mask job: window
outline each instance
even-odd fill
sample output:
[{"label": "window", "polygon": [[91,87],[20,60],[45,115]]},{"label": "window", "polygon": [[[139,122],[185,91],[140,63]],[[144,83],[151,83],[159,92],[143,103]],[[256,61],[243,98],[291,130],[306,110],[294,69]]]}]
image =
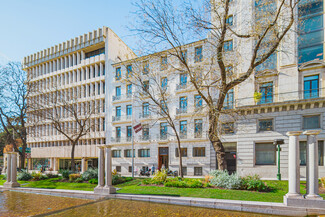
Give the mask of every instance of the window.
[{"label": "window", "polygon": [[180,138],[183,139],[187,138],[187,122],[186,120],[184,121],[180,121]]},{"label": "window", "polygon": [[129,99],[132,95],[132,84],[128,84],[130,85],[127,85],[127,96]]},{"label": "window", "polygon": [[167,88],[167,77],[163,77],[162,79],[161,77],[161,86],[162,90],[166,90]]},{"label": "window", "polygon": [[138,152],[138,157],[150,157],[150,149],[139,149]]},{"label": "window", "polygon": [[182,171],[184,176],[187,175],[187,167],[182,167]]},{"label": "window", "polygon": [[163,56],[162,58],[161,56],[161,70],[166,70],[167,68],[167,56]]},{"label": "window", "polygon": [[121,95],[121,87],[119,86],[117,87],[116,88],[116,98],[119,99],[120,99]]},{"label": "window", "polygon": [[160,123],[160,139],[162,140],[166,140],[167,138],[167,123]]},{"label": "window", "polygon": [[231,40],[227,41],[225,41],[224,44],[224,51],[232,51],[233,49],[233,41]]},{"label": "window", "polygon": [[127,126],[127,141],[131,141],[132,137],[132,126]]},{"label": "window", "polygon": [[[181,148],[181,153],[182,157],[187,157],[187,148]],[[177,147],[175,150],[175,156],[178,157],[179,157],[179,152]]]},{"label": "window", "polygon": [[129,166],[128,168],[128,172],[131,173],[132,173],[132,166]]},{"label": "window", "polygon": [[323,0],[315,0],[313,1],[300,1],[298,9],[298,20],[299,18],[298,27],[298,60],[299,64],[317,59],[323,59],[323,50],[324,34],[323,27],[324,29],[323,14]]},{"label": "window", "polygon": [[[127,149],[125,150],[124,151],[124,156],[127,158],[131,158],[132,156],[132,149]],[[134,156],[132,157],[135,157],[135,149],[133,153]]]},{"label": "window", "polygon": [[149,115],[149,103],[143,103],[142,109],[143,111],[143,117],[148,117]]},{"label": "window", "polygon": [[117,67],[119,68],[116,68],[116,73],[115,78],[116,80],[120,80],[121,78],[121,67]]},{"label": "window", "polygon": [[234,72],[233,67],[231,64],[230,66],[226,66],[225,70],[227,75],[228,77],[229,75],[229,77],[233,75],[233,70]]},{"label": "window", "polygon": [[181,114],[182,113],[186,113],[187,109],[187,97],[183,96],[185,97],[180,97],[180,102],[179,100],[180,104],[179,102],[180,109]]},{"label": "window", "polygon": [[148,92],[149,90],[149,80],[145,81],[143,81],[143,90],[144,92]]},{"label": "window", "polygon": [[258,128],[259,126],[259,131],[273,131],[273,119],[266,119],[264,120],[259,120]]},{"label": "window", "polygon": [[128,117],[131,117],[132,115],[132,105],[127,105],[126,108],[126,112]]},{"label": "window", "polygon": [[121,115],[121,106],[117,106],[119,107],[116,107],[116,117],[120,117]]},{"label": "window", "polygon": [[121,172],[121,166],[116,166],[116,172]]},{"label": "window", "polygon": [[304,77],[304,99],[317,98],[319,97],[319,75],[314,75],[312,76],[308,76]]},{"label": "window", "polygon": [[86,59],[89,58],[102,54],[105,54],[105,48],[101,48],[90,52],[85,53],[85,57]]},{"label": "window", "polygon": [[224,103],[223,108],[226,109],[233,109],[234,99],[234,93],[233,89],[230,89],[226,94],[224,101]]},{"label": "window", "polygon": [[119,142],[121,138],[121,127],[116,127],[116,141]]},{"label": "window", "polygon": [[195,123],[194,136],[196,138],[202,138],[202,119],[198,119],[193,122]]},{"label": "window", "polygon": [[223,123],[222,126],[222,132],[225,134],[233,134],[234,132],[234,123],[232,122],[228,122],[230,123]]},{"label": "window", "polygon": [[126,69],[127,67],[127,77],[130,77],[132,74],[132,65],[127,65]]},{"label": "window", "polygon": [[232,15],[228,16],[228,18],[226,20],[226,24],[230,26],[234,25],[233,24],[233,15]]},{"label": "window", "polygon": [[203,57],[202,50],[202,46],[198,47],[196,47],[195,50],[195,57],[194,61],[197,62],[201,62]]},{"label": "window", "polygon": [[274,144],[272,143],[256,143],[255,146],[255,157],[256,159],[255,164],[258,165],[275,165],[276,157],[276,149]]},{"label": "window", "polygon": [[121,156],[121,150],[112,150],[112,157],[115,158],[120,158]]},{"label": "window", "polygon": [[193,157],[205,157],[205,147],[194,147],[193,150]]},{"label": "window", "polygon": [[202,176],[203,172],[202,174],[202,167],[194,167],[194,176]]},{"label": "window", "polygon": [[303,129],[316,129],[320,128],[320,115],[315,115],[313,116],[304,116],[303,119]]},{"label": "window", "polygon": [[163,114],[165,111],[167,114],[167,105],[165,101],[163,100],[160,101],[161,105],[161,110],[162,108],[161,113]]},{"label": "window", "polygon": [[202,107],[202,97],[199,95],[195,95],[194,99],[195,103],[194,101],[195,107],[197,109],[198,109]]},{"label": "window", "polygon": [[149,73],[149,61],[144,61],[143,64],[143,73],[144,75]]},{"label": "window", "polygon": [[261,100],[260,98],[259,104],[261,104],[272,103],[273,101],[273,82],[268,82],[270,83],[265,83],[260,86]]},{"label": "window", "polygon": [[[300,152],[300,165],[305,166],[307,161],[307,142],[305,141],[301,141],[299,142]],[[318,165],[320,166],[324,166],[324,141],[318,141]]]},{"label": "window", "polygon": [[181,51],[182,60],[185,62],[187,62],[187,50],[183,51]]},{"label": "window", "polygon": [[182,73],[181,75],[180,73],[180,86],[185,87],[186,87],[187,83],[187,74],[186,73]]},{"label": "window", "polygon": [[145,141],[149,140],[150,136],[149,138],[149,125],[143,125],[142,134],[142,139]]}]

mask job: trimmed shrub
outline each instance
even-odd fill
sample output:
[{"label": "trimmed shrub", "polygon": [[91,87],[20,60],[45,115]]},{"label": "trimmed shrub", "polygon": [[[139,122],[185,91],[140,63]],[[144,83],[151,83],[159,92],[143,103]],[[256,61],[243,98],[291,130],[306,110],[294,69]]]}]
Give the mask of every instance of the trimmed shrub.
[{"label": "trimmed shrub", "polygon": [[199,188],[203,187],[203,184],[201,180],[197,179],[183,179],[176,177],[178,178],[167,178],[164,184],[165,187],[171,187],[188,188]]},{"label": "trimmed shrub", "polygon": [[39,180],[45,180],[49,178],[47,177],[49,176],[45,175],[42,174],[39,178]]},{"label": "trimmed shrub", "polygon": [[88,182],[91,184],[98,184],[98,179],[90,179]]},{"label": "trimmed shrub", "polygon": [[33,177],[31,174],[25,171],[18,173],[17,178],[18,180],[23,181],[28,181],[32,179]]},{"label": "trimmed shrub", "polygon": [[154,177],[152,179],[152,184],[162,184],[166,181],[167,177],[167,169],[162,169],[161,171],[157,171],[154,175]]},{"label": "trimmed shrub", "polygon": [[228,171],[224,170],[226,171],[213,171],[209,174],[214,177],[210,180],[211,185],[218,187],[228,189],[240,189],[241,187],[241,177],[234,173],[230,175],[229,176]]},{"label": "trimmed shrub", "polygon": [[63,175],[61,176],[65,179],[69,179],[69,175],[72,174],[73,174],[73,172],[69,170],[62,170],[58,171],[61,172],[59,173]]},{"label": "trimmed shrub", "polygon": [[79,183],[82,183],[83,181],[84,180],[80,177],[78,178],[73,182]]},{"label": "trimmed shrub", "polygon": [[81,175],[79,174],[70,174],[69,177],[69,181],[73,182],[74,181],[78,178],[81,178]]},{"label": "trimmed shrub", "polygon": [[46,174],[48,178],[57,178],[60,176],[57,174],[50,173]]},{"label": "trimmed shrub", "polygon": [[270,190],[265,184],[262,180],[261,181],[258,175],[253,175],[255,176],[247,176],[243,178],[242,179],[242,186],[241,188],[245,190],[258,191],[265,192]]},{"label": "trimmed shrub", "polygon": [[325,188],[325,177],[322,177],[321,179],[322,187]]},{"label": "trimmed shrub", "polygon": [[88,181],[91,179],[98,179],[98,169],[94,169],[90,168],[82,174],[82,176],[83,180]]}]

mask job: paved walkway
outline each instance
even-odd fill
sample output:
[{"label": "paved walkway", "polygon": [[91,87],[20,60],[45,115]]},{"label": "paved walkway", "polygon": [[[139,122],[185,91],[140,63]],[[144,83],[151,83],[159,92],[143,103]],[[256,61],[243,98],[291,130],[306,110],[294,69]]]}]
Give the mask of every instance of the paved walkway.
[{"label": "paved walkway", "polygon": [[[175,205],[181,205],[201,207],[228,210],[249,212],[278,215],[297,216],[316,215],[325,214],[325,207],[322,209],[309,208],[297,207],[286,206],[282,203],[265,202],[249,201],[229,200],[217,199],[201,198],[181,197],[163,196],[155,195],[141,195],[123,194],[101,195],[94,194],[94,192],[92,191],[66,190],[62,189],[51,189],[29,188],[19,187],[21,188],[14,188],[9,190],[16,191],[20,192],[42,194],[65,197],[69,197],[89,199],[97,200],[100,199],[111,198],[131,200],[144,201],[150,202],[163,203]],[[0,190],[3,188],[0,186]]]}]

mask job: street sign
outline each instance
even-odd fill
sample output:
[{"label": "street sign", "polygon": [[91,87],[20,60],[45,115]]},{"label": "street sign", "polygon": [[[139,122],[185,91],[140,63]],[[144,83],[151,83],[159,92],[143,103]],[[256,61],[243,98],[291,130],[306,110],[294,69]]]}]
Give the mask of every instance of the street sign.
[{"label": "street sign", "polygon": [[[31,153],[31,148],[26,147],[25,152],[26,153]],[[22,147],[19,147],[18,149],[21,153],[22,151]]]},{"label": "street sign", "polygon": [[140,122],[139,124],[138,124],[133,127],[135,132],[136,133],[137,133],[142,130],[142,126]]}]

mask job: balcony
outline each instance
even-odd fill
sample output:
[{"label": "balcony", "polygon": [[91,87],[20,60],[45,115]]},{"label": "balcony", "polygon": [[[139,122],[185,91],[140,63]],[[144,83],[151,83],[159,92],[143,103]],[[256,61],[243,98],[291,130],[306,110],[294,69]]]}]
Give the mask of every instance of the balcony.
[{"label": "balcony", "polygon": [[185,132],[182,133],[182,131],[179,135],[180,139],[185,139],[189,138],[187,137],[187,133]]},{"label": "balcony", "polygon": [[132,93],[124,95],[113,96],[112,101],[114,102],[124,100],[132,99]]},{"label": "balcony", "polygon": [[186,114],[187,112],[187,107],[185,108],[180,108],[176,109],[176,113],[177,115],[182,114]]},{"label": "balcony", "polygon": [[140,137],[140,141],[149,141],[151,139],[150,135],[141,135]]},{"label": "balcony", "polygon": [[127,138],[117,137],[118,138],[111,137],[111,143],[127,143],[132,142],[132,137],[125,137]]},{"label": "balcony", "polygon": [[182,83],[184,84],[177,84],[176,89],[177,90],[183,90],[187,88],[187,83]]},{"label": "balcony", "polygon": [[167,134],[160,134],[158,138],[159,140],[164,141],[168,139],[168,138]]},{"label": "balcony", "polygon": [[149,113],[139,113],[139,118],[142,119],[146,119],[151,118],[151,114]]},{"label": "balcony", "polygon": [[127,121],[132,120],[132,115],[128,115],[124,116],[112,116],[112,122]]}]

